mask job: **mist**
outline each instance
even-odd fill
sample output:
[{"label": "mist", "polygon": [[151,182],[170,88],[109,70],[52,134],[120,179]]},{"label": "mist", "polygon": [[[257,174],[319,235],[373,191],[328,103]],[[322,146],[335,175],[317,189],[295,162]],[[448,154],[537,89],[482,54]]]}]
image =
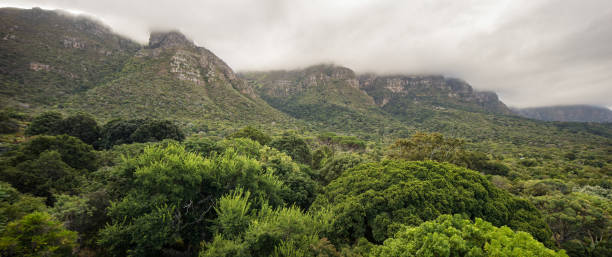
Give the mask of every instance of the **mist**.
[{"label": "mist", "polygon": [[371,1],[351,0],[335,1],[313,0],[285,1],[275,0],[253,1],[242,0],[212,1],[183,0],[154,2],[142,0],[122,1],[49,0],[39,1],[22,0],[18,1],[4,1],[0,5],[24,8],[62,9],[72,13],[91,16],[110,26],[116,32],[145,45],[151,30],[178,29],[198,44],[211,50],[237,71],[299,68],[323,62],[345,66],[359,73],[372,72],[383,74],[437,74],[464,79],[477,89],[495,91],[508,106],[529,107],[553,105],[586,104],[612,107],[612,2],[605,0],[575,1],[547,0],[507,0],[499,1],[477,0],[393,1],[385,0]]}]

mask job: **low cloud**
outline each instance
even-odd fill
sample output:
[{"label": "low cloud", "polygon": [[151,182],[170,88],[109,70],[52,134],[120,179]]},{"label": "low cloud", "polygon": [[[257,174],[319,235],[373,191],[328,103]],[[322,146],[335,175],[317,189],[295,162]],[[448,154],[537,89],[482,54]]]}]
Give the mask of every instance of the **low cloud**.
[{"label": "low cloud", "polygon": [[553,0],[504,0],[500,1],[478,0],[393,1],[389,0],[368,1],[362,0],[305,0],[287,1],[277,0],[203,1],[193,0],[171,1],[121,0],[92,1],[84,0],[23,0],[15,3],[7,2],[0,5],[30,8],[34,6],[51,9],[62,9],[94,16],[110,26],[115,31],[142,43],[146,43],[150,29],[179,29],[199,44],[213,51],[236,70],[292,69],[323,62],[331,62],[351,68],[357,72],[424,74],[441,74],[462,78],[478,89],[497,91],[503,101],[512,106],[524,107],[567,104],[588,104],[612,107],[612,3],[608,0],[575,1]]}]

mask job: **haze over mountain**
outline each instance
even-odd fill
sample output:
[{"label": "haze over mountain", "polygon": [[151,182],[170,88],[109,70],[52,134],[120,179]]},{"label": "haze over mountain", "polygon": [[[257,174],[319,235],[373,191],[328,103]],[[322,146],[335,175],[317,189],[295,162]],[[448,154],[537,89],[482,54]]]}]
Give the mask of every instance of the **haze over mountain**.
[{"label": "haze over mountain", "polygon": [[496,92],[507,105],[519,107],[582,104],[612,107],[612,87],[608,84],[611,80],[612,60],[612,6],[608,0],[580,1],[542,0],[496,1],[473,0],[459,1],[436,0],[432,1],[354,1],[348,0],[332,1],[310,0],[285,2],[273,0],[255,1],[236,0],[228,1],[201,1],[183,0],[152,4],[148,1],[106,1],[50,0],[42,2],[35,0],[9,1],[0,5],[67,9],[93,16],[111,25],[114,30],[143,44],[147,43],[150,29],[178,29],[223,58],[231,66],[238,71],[289,69],[299,69],[319,63],[333,63],[353,69],[357,73],[371,72],[428,75],[442,75],[459,78],[469,82],[476,89]]},{"label": "haze over mountain", "polygon": [[603,107],[580,105],[573,106],[556,106],[533,108],[513,109],[514,112],[522,116],[529,118],[548,121],[561,121],[584,122],[604,122],[608,123],[612,122],[612,110]]}]

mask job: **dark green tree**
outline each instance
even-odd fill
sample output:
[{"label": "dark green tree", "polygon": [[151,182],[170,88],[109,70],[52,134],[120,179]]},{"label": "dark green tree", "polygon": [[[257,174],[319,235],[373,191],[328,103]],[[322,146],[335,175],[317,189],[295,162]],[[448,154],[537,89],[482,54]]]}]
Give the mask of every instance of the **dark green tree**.
[{"label": "dark green tree", "polygon": [[100,128],[97,123],[95,119],[91,116],[86,114],[81,113],[68,117],[61,122],[60,128],[58,134],[65,134],[76,137],[80,139],[84,142],[88,144],[92,145],[98,141],[100,137]]},{"label": "dark green tree", "polygon": [[247,126],[236,132],[227,137],[230,138],[248,138],[254,141],[256,141],[262,145],[266,145],[272,140],[270,136],[251,126]]},{"label": "dark green tree", "polygon": [[131,140],[135,142],[149,142],[160,141],[166,139],[172,139],[178,141],[184,141],[185,136],[179,127],[172,122],[168,120],[147,120],[137,128],[130,136]]},{"label": "dark green tree", "polygon": [[62,125],[63,117],[61,113],[55,112],[44,112],[34,118],[25,131],[26,135],[30,136],[43,134],[48,135],[52,135],[61,134],[60,132]]},{"label": "dark green tree", "polygon": [[305,140],[301,138],[294,134],[286,134],[281,137],[272,141],[269,145],[283,152],[292,157],[294,161],[304,164],[311,165],[312,161],[312,155],[309,147]]}]

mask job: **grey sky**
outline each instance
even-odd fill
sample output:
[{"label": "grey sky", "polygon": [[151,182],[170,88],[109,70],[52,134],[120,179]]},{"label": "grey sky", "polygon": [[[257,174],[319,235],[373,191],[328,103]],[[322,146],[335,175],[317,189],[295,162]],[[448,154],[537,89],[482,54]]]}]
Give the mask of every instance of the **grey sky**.
[{"label": "grey sky", "polygon": [[360,0],[231,0],[213,1],[191,0],[158,1],[142,0],[27,0],[15,1],[7,0],[0,5],[29,8],[35,6],[50,9],[64,9],[93,16],[107,24],[115,31],[142,43],[146,42],[150,29],[178,29],[201,45],[213,51],[236,70],[292,69],[323,62],[331,62],[362,72],[421,74],[441,74],[462,78],[478,89],[496,91],[504,102],[511,106],[524,107],[565,104],[590,104],[612,107],[612,0],[463,0],[404,1],[374,0],[370,1]]}]

